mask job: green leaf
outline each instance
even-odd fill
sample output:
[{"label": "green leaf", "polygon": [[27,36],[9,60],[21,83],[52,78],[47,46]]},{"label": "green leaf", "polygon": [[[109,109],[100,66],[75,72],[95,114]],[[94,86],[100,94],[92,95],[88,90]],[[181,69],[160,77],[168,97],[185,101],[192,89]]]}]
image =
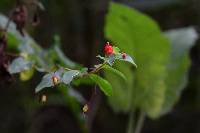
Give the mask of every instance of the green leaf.
[{"label": "green leaf", "polygon": [[190,66],[189,52],[192,46],[194,45],[198,35],[194,28],[192,27],[187,27],[189,28],[184,28],[171,30],[166,32],[166,36],[170,39],[172,45],[171,46],[171,50],[170,61],[167,67],[168,73],[167,77],[165,82],[166,82],[167,87],[165,95],[165,99],[162,110],[162,114],[164,114],[170,111],[173,106],[175,105],[179,98],[182,91],[186,86],[188,77],[188,69]]},{"label": "green leaf", "polygon": [[114,64],[115,58],[116,58],[114,54],[111,55],[110,54],[107,60],[106,60],[109,65],[112,66]]},{"label": "green leaf", "polygon": [[66,71],[63,73],[62,82],[66,84],[69,84],[73,79],[73,78],[79,74],[79,71],[75,70],[69,70],[71,71]]},{"label": "green leaf", "polygon": [[64,68],[61,68],[57,70],[57,71],[46,74],[42,79],[42,80],[36,88],[36,93],[40,91],[44,88],[53,86],[55,85],[52,79],[52,77],[56,76],[58,79],[57,83],[56,84],[56,85],[60,83],[63,83],[68,85],[69,84],[70,84],[74,77],[78,75],[80,73],[78,72],[80,71],[76,70],[65,71]]},{"label": "green leaf", "polygon": [[9,64],[8,70],[10,74],[13,74],[18,73],[23,71],[28,70],[32,67],[32,63],[29,61],[28,61],[21,57],[17,57],[19,58],[14,59],[10,65]]},{"label": "green leaf", "polygon": [[114,46],[113,47],[114,54],[118,54],[120,51],[120,49],[118,47]]},{"label": "green leaf", "polygon": [[112,91],[112,87],[110,83],[106,80],[97,75],[93,74],[91,74],[90,77],[100,88],[104,93],[104,94],[108,96],[112,96],[113,92]]},{"label": "green leaf", "polygon": [[37,86],[35,90],[36,93],[40,91],[44,88],[49,87],[51,87],[55,85],[52,78],[55,76],[56,78],[57,76],[58,81],[57,79],[56,85],[64,81],[62,81],[63,72],[64,74],[64,69],[62,68],[58,69],[57,71],[48,73],[49,74],[44,75],[41,81]]},{"label": "green leaf", "polygon": [[20,42],[13,34],[9,33],[7,33],[8,47],[10,49],[16,49],[16,48],[19,44]]},{"label": "green leaf", "polygon": [[93,85],[94,83],[92,79],[88,76],[84,76],[86,77],[82,77],[77,79],[75,78],[72,82],[73,85],[78,86],[81,84],[88,85]]},{"label": "green leaf", "polygon": [[80,71],[82,73],[88,72],[88,68],[84,67],[85,68],[81,68]]},{"label": "green leaf", "polygon": [[[106,78],[112,85],[114,89],[113,93],[113,97],[109,97],[109,101],[114,110],[117,111],[129,112],[133,109],[139,109],[147,113],[147,115],[153,118],[158,117],[162,109],[165,97],[165,77],[167,73],[167,69],[166,64],[168,63],[169,55],[169,43],[167,39],[162,34],[158,26],[152,19],[145,15],[129,7],[120,4],[114,3],[110,3],[109,11],[106,17],[105,36],[115,44],[123,51],[127,52],[131,57],[135,57],[135,61],[137,62],[138,68],[134,70],[131,65],[122,63],[115,63],[115,68],[123,73],[127,78],[127,82],[122,81],[119,77],[111,73],[106,73]],[[128,61],[132,62],[128,57]]]},{"label": "green leaf", "polygon": [[121,53],[117,55],[116,59],[119,60],[128,62],[132,64],[136,67],[138,66],[136,64],[130,55],[126,54],[126,56],[127,57],[123,58]]},{"label": "green leaf", "polygon": [[49,73],[43,76],[42,80],[37,86],[35,90],[36,94],[37,93],[43,89],[43,88],[50,87],[54,86],[54,84],[52,80],[52,76],[54,75],[54,72],[50,72],[52,73]]},{"label": "green leaf", "polygon": [[124,74],[118,70],[114,68],[109,66],[110,65],[104,65],[102,69],[106,70],[104,71],[109,71],[117,75],[126,81],[127,80]]}]

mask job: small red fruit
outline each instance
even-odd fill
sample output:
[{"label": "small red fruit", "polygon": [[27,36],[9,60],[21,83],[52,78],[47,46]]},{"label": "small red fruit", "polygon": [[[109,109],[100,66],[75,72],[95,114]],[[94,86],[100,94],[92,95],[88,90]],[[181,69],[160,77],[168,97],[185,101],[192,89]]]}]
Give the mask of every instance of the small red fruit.
[{"label": "small red fruit", "polygon": [[126,55],[127,57],[126,53],[122,53],[122,58],[125,59],[126,59]]},{"label": "small red fruit", "polygon": [[110,42],[107,42],[104,48],[104,51],[106,55],[110,55],[113,54],[114,50],[113,52],[113,47],[108,43]]}]

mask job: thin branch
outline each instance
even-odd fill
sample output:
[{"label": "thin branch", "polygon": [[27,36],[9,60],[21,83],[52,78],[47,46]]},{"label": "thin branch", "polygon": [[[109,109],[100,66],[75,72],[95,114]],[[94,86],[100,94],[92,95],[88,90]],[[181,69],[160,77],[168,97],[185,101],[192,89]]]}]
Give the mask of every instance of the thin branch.
[{"label": "thin branch", "polygon": [[104,65],[106,65],[107,62],[104,62],[104,63],[99,66],[100,67],[95,68],[91,71],[84,74],[76,78],[78,78],[85,77],[91,74],[93,74],[97,73],[102,69]]},{"label": "thin branch", "polygon": [[104,64],[105,66],[107,62],[105,62],[98,67],[94,69],[90,72],[88,74],[96,73],[103,68]]}]

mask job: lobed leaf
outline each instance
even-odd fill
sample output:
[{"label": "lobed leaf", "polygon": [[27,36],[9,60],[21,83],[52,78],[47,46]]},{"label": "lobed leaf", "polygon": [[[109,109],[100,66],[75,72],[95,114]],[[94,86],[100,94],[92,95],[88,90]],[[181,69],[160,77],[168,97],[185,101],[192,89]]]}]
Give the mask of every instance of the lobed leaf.
[{"label": "lobed leaf", "polygon": [[165,94],[165,99],[162,110],[162,114],[164,114],[170,111],[172,107],[176,104],[181,94],[182,90],[186,87],[188,78],[188,67],[189,69],[191,62],[190,64],[189,52],[191,48],[195,43],[198,37],[198,35],[194,28],[192,27],[186,27],[188,28],[183,28],[166,31],[165,34],[169,39],[171,42],[171,52],[170,56],[169,63],[167,66],[167,68],[168,74],[165,81],[166,83],[167,88]]}]

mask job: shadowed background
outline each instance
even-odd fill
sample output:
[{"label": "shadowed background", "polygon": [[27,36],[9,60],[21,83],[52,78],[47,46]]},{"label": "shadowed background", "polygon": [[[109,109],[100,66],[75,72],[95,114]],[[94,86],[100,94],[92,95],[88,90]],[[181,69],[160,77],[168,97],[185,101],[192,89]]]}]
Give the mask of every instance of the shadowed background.
[{"label": "shadowed background", "polygon": [[[53,36],[56,34],[60,35],[62,44],[62,49],[69,58],[81,64],[90,67],[97,62],[95,56],[100,53],[105,41],[105,38],[103,33],[105,21],[105,15],[108,10],[108,1],[104,0],[98,0],[94,1],[90,0],[62,0],[58,1],[48,0],[41,0],[45,7],[45,11],[40,13],[41,24],[35,28],[33,28],[28,24],[27,28],[35,39],[45,48],[49,47],[53,40]],[[4,133],[27,132],[34,133],[47,132],[45,133],[57,132],[61,133],[72,132],[80,132],[79,125],[67,107],[62,105],[49,105],[35,108],[30,105],[29,101],[35,101],[36,105],[38,98],[34,93],[34,86],[38,83],[41,75],[36,74],[30,82],[22,82],[17,79],[11,84],[4,84],[0,86],[1,91],[0,96],[0,103],[1,107],[0,114],[0,131]],[[173,110],[168,114],[155,121],[147,119],[145,122],[142,133],[200,133],[200,73],[200,43],[198,39],[196,44],[191,50],[190,55],[192,62],[189,72],[189,82],[182,95],[180,100]],[[200,23],[200,1],[196,0],[114,0],[116,1],[128,5],[141,11],[149,15],[156,20],[163,31],[165,30],[193,25],[199,33]],[[92,119],[91,132],[98,133],[105,133],[109,132],[122,133],[125,131],[127,123],[128,115],[122,114],[115,114],[106,101],[106,97],[100,93],[94,100],[96,107],[95,115]],[[14,3],[12,0],[0,0],[0,12],[8,15],[10,9],[13,7]],[[85,86],[85,90],[80,90],[88,100],[90,95],[91,90]]]}]

